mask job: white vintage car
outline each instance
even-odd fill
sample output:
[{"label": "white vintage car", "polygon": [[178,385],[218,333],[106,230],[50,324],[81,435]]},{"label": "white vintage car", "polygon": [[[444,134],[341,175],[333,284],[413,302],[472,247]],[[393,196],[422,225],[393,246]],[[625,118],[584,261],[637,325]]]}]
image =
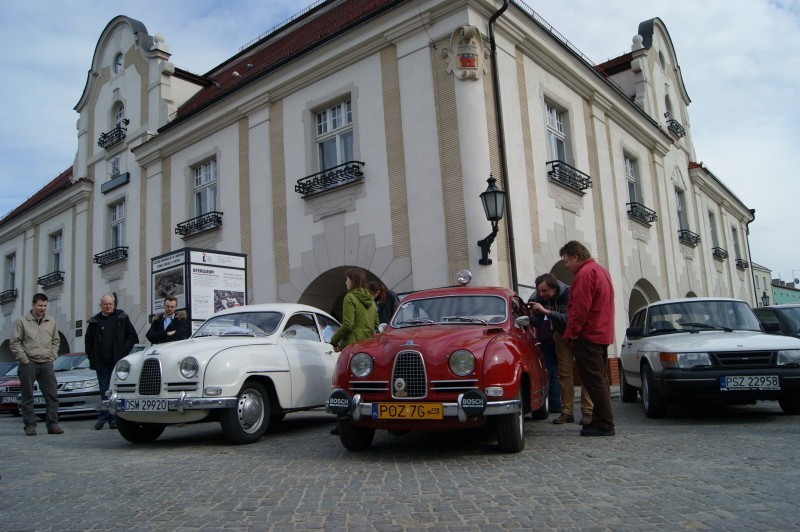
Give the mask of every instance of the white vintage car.
[{"label": "white vintage car", "polygon": [[258,441],[266,430],[270,421],[280,421],[287,413],[323,406],[329,396],[333,370],[338,356],[329,341],[340,324],[328,314],[314,307],[296,304],[266,304],[237,307],[219,312],[205,322],[191,338],[183,341],[152,346],[124,358],[115,367],[108,398],[102,405],[117,415],[117,427],[123,437],[132,443],[149,442],[158,438],[167,425],[213,421],[219,421],[226,439],[238,445]]},{"label": "white vintage car", "polygon": [[623,402],[634,402],[640,392],[647,417],[664,417],[670,402],[679,400],[721,402],[732,404],[754,403],[758,400],[777,400],[785,414],[800,414],[800,339],[767,334],[763,331],[751,308],[743,301],[725,298],[686,298],[652,303],[636,312],[626,333],[621,352],[622,373],[621,398]]}]

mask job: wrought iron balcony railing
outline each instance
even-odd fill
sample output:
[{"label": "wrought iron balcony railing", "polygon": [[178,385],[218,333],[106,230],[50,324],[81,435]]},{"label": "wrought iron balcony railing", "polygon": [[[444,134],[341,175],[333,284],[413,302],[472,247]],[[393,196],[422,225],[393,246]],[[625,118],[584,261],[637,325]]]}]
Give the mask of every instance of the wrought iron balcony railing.
[{"label": "wrought iron balcony railing", "polygon": [[556,160],[545,163],[551,167],[547,174],[551,180],[580,192],[592,186],[592,182],[590,176],[561,161]]},{"label": "wrought iron balcony railing", "polygon": [[684,229],[680,229],[678,232],[679,237],[679,241],[684,244],[691,247],[696,247],[701,241],[701,237],[697,234],[688,230]]},{"label": "wrought iron balcony railing", "polygon": [[18,293],[18,289],[12,289],[0,292],[0,304],[3,304],[11,302],[17,299]]},{"label": "wrought iron balcony railing", "polygon": [[645,224],[649,226],[653,222],[657,221],[657,216],[655,211],[637,202],[626,203],[629,208],[627,212],[628,216],[633,219]]},{"label": "wrought iron balcony railing", "polygon": [[37,284],[41,286],[42,288],[46,288],[58,285],[63,284],[64,280],[64,271],[55,271],[42,276],[37,279]]},{"label": "wrought iron balcony railing", "polygon": [[222,212],[212,211],[178,224],[175,229],[175,233],[184,236],[190,235],[210,229],[221,227],[223,214]]},{"label": "wrought iron balcony railing", "polygon": [[102,132],[98,140],[98,146],[104,149],[107,149],[117,144],[126,138],[126,134],[127,128],[123,127],[129,123],[129,119],[124,119],[121,123],[117,124],[113,130],[103,133]]},{"label": "wrought iron balcony railing", "polygon": [[364,175],[361,167],[365,166],[365,162],[355,161],[349,161],[347,162],[318,173],[299,179],[295,186],[295,191],[301,194],[305,198],[321,192],[327,191],[362,180]]},{"label": "wrought iron balcony railing", "polygon": [[743,259],[739,258],[737,258],[735,262],[737,269],[741,270],[745,270],[749,267],[749,263]]},{"label": "wrought iron balcony railing", "polygon": [[109,250],[94,255],[93,262],[98,265],[102,266],[123,260],[126,260],[128,256],[128,246],[122,246],[109,249]]},{"label": "wrought iron balcony railing", "polygon": [[728,258],[728,253],[725,249],[718,247],[712,247],[712,254],[714,259],[722,262]]},{"label": "wrought iron balcony railing", "polygon": [[667,128],[675,137],[680,138],[684,137],[686,133],[683,127],[677,120],[673,119],[667,119]]}]

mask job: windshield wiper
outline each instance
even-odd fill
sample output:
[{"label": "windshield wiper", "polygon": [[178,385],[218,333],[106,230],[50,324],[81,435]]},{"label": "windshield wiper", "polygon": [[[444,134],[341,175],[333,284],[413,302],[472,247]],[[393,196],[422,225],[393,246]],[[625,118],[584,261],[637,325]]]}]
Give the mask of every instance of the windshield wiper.
[{"label": "windshield wiper", "polygon": [[655,329],[648,332],[648,336],[659,335],[676,333],[681,332],[686,332],[678,329]]},{"label": "windshield wiper", "polygon": [[409,325],[430,325],[435,323],[431,320],[427,319],[410,319],[412,320],[407,320],[397,323],[398,326]]},{"label": "windshield wiper", "polygon": [[481,318],[473,317],[451,316],[442,317],[443,322],[447,323],[453,321],[457,322],[474,323],[480,323],[485,325],[489,323]]},{"label": "windshield wiper", "polygon": [[705,329],[722,330],[726,332],[733,332],[732,328],[722,326],[703,323],[695,322],[690,322],[680,324],[685,327],[688,326],[701,328]]}]

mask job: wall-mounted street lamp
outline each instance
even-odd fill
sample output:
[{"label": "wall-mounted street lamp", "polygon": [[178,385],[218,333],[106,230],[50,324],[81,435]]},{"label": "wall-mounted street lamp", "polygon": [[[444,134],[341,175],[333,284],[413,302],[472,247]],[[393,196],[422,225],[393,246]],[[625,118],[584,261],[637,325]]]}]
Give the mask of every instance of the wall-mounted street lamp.
[{"label": "wall-mounted street lamp", "polygon": [[767,296],[766,291],[763,291],[761,298],[762,306],[768,306],[770,301],[770,299],[768,295]]},{"label": "wall-mounted street lamp", "polygon": [[487,178],[488,186],[487,190],[480,194],[481,199],[487,220],[491,222],[492,228],[492,232],[487,237],[477,242],[481,250],[481,258],[478,263],[481,265],[489,265],[493,263],[489,257],[490,249],[498,231],[498,223],[503,217],[505,205],[505,192],[495,187],[496,180],[490,173],[490,178]]}]

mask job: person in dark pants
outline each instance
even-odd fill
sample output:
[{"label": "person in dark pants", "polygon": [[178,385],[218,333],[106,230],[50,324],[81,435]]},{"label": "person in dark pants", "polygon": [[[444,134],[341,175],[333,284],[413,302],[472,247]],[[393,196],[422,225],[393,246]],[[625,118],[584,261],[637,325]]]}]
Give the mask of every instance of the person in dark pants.
[{"label": "person in dark pants", "polygon": [[156,316],[153,321],[146,335],[147,339],[153,344],[158,344],[177,341],[187,339],[191,334],[191,327],[184,312],[180,313],[176,313],[177,303],[177,298],[173,296],[168,296],[164,298],[163,305],[164,313]]},{"label": "person in dark pants", "polygon": [[[90,367],[96,370],[99,384],[101,397],[105,398],[106,391],[109,389],[112,372],[117,362],[126,356],[138,341],[138,336],[127,314],[117,307],[114,294],[106,294],[100,298],[100,312],[88,320],[85,342],[86,350],[90,363]],[[99,431],[107,421],[111,429],[116,429],[116,419],[108,410],[101,410],[94,426]]]},{"label": "person in dark pants", "polygon": [[58,410],[59,406],[57,384],[53,363],[58,356],[60,338],[55,320],[46,314],[49,298],[44,294],[38,293],[33,296],[31,311],[17,320],[14,324],[9,346],[11,351],[20,363],[18,373],[22,398],[21,406],[25,435],[36,436],[36,419],[33,394],[34,382],[38,383],[46,404],[46,426],[49,434],[62,434],[63,430],[58,426]]},{"label": "person in dark pants", "polygon": [[614,290],[609,272],[594,260],[585,246],[577,241],[570,241],[561,248],[559,253],[566,266],[575,276],[572,283],[568,311],[569,319],[563,337],[571,343],[582,382],[594,402],[592,423],[583,427],[580,436],[613,436],[615,432],[614,421],[610,397],[609,383],[606,374],[608,347],[614,340]]}]

